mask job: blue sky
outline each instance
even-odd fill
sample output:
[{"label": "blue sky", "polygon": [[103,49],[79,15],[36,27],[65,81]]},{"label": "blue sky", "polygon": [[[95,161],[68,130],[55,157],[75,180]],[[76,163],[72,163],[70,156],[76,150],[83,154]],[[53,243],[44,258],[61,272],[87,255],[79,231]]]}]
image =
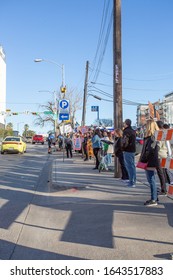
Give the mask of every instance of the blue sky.
[{"label": "blue sky", "polygon": [[[41,110],[38,104],[46,104],[48,100],[53,100],[53,95],[49,93],[39,93],[40,90],[54,91],[59,89],[61,82],[61,69],[54,64],[46,62],[34,63],[34,58],[41,58],[65,65],[65,79],[67,88],[75,90],[83,95],[86,62],[88,59],[90,68],[89,75],[89,93],[98,95],[102,98],[109,99],[108,97],[92,90],[101,90],[113,96],[113,80],[112,69],[113,61],[112,24],[107,41],[105,38],[111,16],[113,1],[109,0],[12,0],[0,0],[1,13],[0,18],[0,43],[6,52],[7,74],[7,107],[14,112],[35,111]],[[173,91],[173,75],[172,62],[173,58],[172,45],[173,22],[172,18],[173,0],[122,0],[122,41],[123,99],[129,100],[141,103],[153,102],[163,98],[165,94]],[[86,122],[89,126],[97,118],[97,114],[91,111],[91,106],[98,104],[101,118],[113,118],[113,102],[99,101],[90,96],[87,101]],[[6,122],[14,122],[14,130],[20,125],[20,131],[25,123],[29,124],[30,128],[39,132],[47,132],[48,127],[42,128],[34,127],[34,116],[21,114],[17,116],[8,117]],[[136,121],[136,106],[123,105],[123,118],[131,118],[134,125]],[[107,17],[105,17],[105,27],[102,38],[105,42],[98,48],[99,37],[103,15],[103,7],[107,7]],[[95,70],[105,45],[105,50],[102,63],[95,81]],[[80,123],[82,115],[81,109],[76,115],[76,120]],[[90,82],[96,81],[95,86]]]}]

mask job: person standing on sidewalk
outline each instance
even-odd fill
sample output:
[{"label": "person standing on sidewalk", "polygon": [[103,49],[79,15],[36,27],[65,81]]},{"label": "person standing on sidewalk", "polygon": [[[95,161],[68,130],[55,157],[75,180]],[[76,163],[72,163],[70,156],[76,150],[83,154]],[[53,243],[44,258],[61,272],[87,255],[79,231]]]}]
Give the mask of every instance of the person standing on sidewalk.
[{"label": "person standing on sidewalk", "polygon": [[142,150],[139,161],[142,162],[147,163],[147,169],[145,170],[148,183],[149,183],[151,191],[151,199],[146,201],[144,204],[146,206],[156,206],[158,203],[157,189],[155,177],[155,169],[160,165],[158,153],[159,148],[158,143],[155,139],[154,135],[155,131],[159,129],[155,121],[150,119],[151,120],[147,120],[144,142]]},{"label": "person standing on sidewalk", "polygon": [[129,182],[127,184],[128,187],[135,187],[136,181],[136,170],[135,161],[136,143],[136,134],[135,130],[132,129],[131,125],[131,121],[130,119],[126,119],[124,123],[123,137],[122,142],[122,147],[124,158],[125,166],[127,170],[129,178]]},{"label": "person standing on sidewalk", "polygon": [[87,143],[88,151],[88,156],[90,160],[94,157],[92,143],[92,132],[88,132],[88,139]]},{"label": "person standing on sidewalk", "polygon": [[96,164],[94,168],[92,169],[98,169],[99,163],[99,153],[101,149],[101,137],[100,130],[98,129],[96,129],[94,133],[92,138],[92,142],[93,152],[96,160]]},{"label": "person standing on sidewalk", "polygon": [[83,150],[85,157],[84,161],[87,161],[88,159],[88,148],[87,144],[88,138],[88,134],[86,133],[84,133],[84,139],[82,144],[83,146]]},{"label": "person standing on sidewalk", "polygon": [[113,141],[114,143],[111,132],[108,131],[107,134],[109,141],[112,142],[112,144],[109,144],[107,152],[107,158],[108,166],[112,164],[112,156],[114,152],[113,150]]},{"label": "person standing on sidewalk", "polygon": [[[167,169],[161,167],[161,164],[158,164],[160,165],[156,168],[160,183],[161,191],[159,194],[162,195],[166,195],[167,193],[166,183],[168,182],[169,184],[168,180]],[[158,153],[159,157],[160,162],[162,158],[167,158],[168,154],[168,150],[166,145],[166,141],[159,141],[158,143],[159,149]],[[158,127],[162,130],[163,128],[163,122],[159,120],[157,122]]]},{"label": "person standing on sidewalk", "polygon": [[122,149],[122,141],[123,131],[121,129],[117,128],[116,130],[115,128],[115,140],[114,149],[115,155],[118,159],[121,167],[121,172],[122,174],[121,179],[125,182],[129,182],[129,178],[127,170],[125,166],[124,157]]},{"label": "person standing on sidewalk", "polygon": [[51,154],[52,152],[51,148],[52,144],[53,137],[52,133],[49,133],[49,135],[47,139],[48,143],[48,154]]},{"label": "person standing on sidewalk", "polygon": [[65,139],[65,146],[66,150],[67,158],[69,158],[69,153],[71,158],[73,157],[72,152],[72,140],[69,133],[68,133],[66,138]]}]

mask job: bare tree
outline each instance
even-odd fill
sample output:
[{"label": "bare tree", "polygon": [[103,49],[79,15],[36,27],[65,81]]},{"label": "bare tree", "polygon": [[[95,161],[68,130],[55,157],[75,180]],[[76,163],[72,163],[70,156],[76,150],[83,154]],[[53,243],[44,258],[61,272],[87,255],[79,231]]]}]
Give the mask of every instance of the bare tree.
[{"label": "bare tree", "polygon": [[[39,126],[44,127],[45,124],[52,124],[53,128],[55,125],[55,121],[54,116],[56,105],[57,105],[57,113],[58,115],[59,105],[57,104],[55,104],[55,101],[51,102],[52,101],[47,101],[49,102],[45,105],[41,105],[40,107],[46,112],[47,111],[53,113],[51,114],[45,114],[44,112],[39,114],[36,118],[34,122],[34,124]],[[74,89],[70,89],[65,95],[64,99],[70,100],[69,101],[70,105],[70,112],[69,110],[70,119],[72,126],[73,127],[74,127],[74,123],[76,112],[82,108],[82,96],[80,93],[76,93],[76,90]],[[57,102],[62,99],[61,93],[58,93],[57,98]]]},{"label": "bare tree", "polygon": [[[55,120],[53,119],[54,113],[53,109],[55,105],[54,104],[53,102],[47,101],[49,102],[45,105],[40,105],[40,107],[45,111],[41,113],[37,115],[36,120],[35,118],[34,124],[37,126],[44,127],[45,123],[47,124],[48,123],[52,124],[52,127],[55,123]],[[44,112],[50,112],[53,114],[45,114]]]}]

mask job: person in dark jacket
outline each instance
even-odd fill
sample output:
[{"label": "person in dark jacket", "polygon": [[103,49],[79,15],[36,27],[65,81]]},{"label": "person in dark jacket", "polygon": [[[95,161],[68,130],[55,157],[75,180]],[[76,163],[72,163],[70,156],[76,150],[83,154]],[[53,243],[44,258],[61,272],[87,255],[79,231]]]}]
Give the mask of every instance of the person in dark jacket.
[{"label": "person in dark jacket", "polygon": [[129,182],[129,178],[127,170],[125,166],[124,157],[122,149],[122,138],[123,134],[122,130],[118,128],[119,129],[115,129],[115,140],[114,149],[115,155],[118,159],[121,167],[121,172],[122,174],[121,179],[125,182]]},{"label": "person in dark jacket", "polygon": [[130,119],[126,119],[124,123],[123,137],[122,142],[122,146],[125,164],[125,166],[127,170],[129,178],[129,183],[126,185],[129,187],[135,187],[136,181],[136,170],[135,161],[136,143],[136,132],[132,129],[131,125],[131,121]]},{"label": "person in dark jacket", "polygon": [[145,133],[144,142],[142,150],[139,161],[142,162],[147,163],[147,169],[145,170],[147,179],[150,186],[151,192],[151,199],[146,201],[144,204],[146,206],[154,206],[158,204],[157,189],[155,177],[155,169],[160,166],[159,158],[158,154],[159,148],[157,141],[155,139],[154,135],[155,131],[160,129],[159,128],[154,120],[148,120],[146,125],[146,129]]},{"label": "person in dark jacket", "polygon": [[82,144],[83,146],[83,150],[85,157],[84,161],[87,161],[88,159],[88,146],[87,148],[88,134],[86,133],[84,133],[84,139]]},{"label": "person in dark jacket", "polygon": [[69,133],[68,133],[65,139],[65,146],[66,150],[67,158],[69,158],[69,153],[71,158],[73,157],[72,150],[72,140]]}]

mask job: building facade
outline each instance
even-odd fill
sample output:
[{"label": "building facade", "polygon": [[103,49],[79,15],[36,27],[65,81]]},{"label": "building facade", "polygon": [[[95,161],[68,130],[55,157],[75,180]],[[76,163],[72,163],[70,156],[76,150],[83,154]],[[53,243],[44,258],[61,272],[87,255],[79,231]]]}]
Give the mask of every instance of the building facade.
[{"label": "building facade", "polygon": [[4,127],[5,123],[5,119],[6,113],[5,115],[6,109],[6,65],[5,54],[3,50],[2,46],[0,46],[0,127]]},{"label": "building facade", "polygon": [[142,105],[138,105],[137,108],[137,117],[136,122],[138,127],[139,127],[143,126],[146,122],[147,113],[148,109],[148,105],[146,104],[140,104]]},{"label": "building facade", "polygon": [[173,127],[173,92],[170,93],[165,95],[163,101],[162,105],[163,107],[163,114],[164,122],[168,124],[172,127]]},{"label": "building facade", "polygon": [[147,119],[151,117],[157,119],[155,120],[160,120],[170,125],[170,127],[173,127],[173,92],[170,93],[165,95],[162,101],[160,101],[160,100],[151,104],[150,101],[148,105],[144,104],[138,105],[137,110],[137,126],[143,126],[146,122]]}]

